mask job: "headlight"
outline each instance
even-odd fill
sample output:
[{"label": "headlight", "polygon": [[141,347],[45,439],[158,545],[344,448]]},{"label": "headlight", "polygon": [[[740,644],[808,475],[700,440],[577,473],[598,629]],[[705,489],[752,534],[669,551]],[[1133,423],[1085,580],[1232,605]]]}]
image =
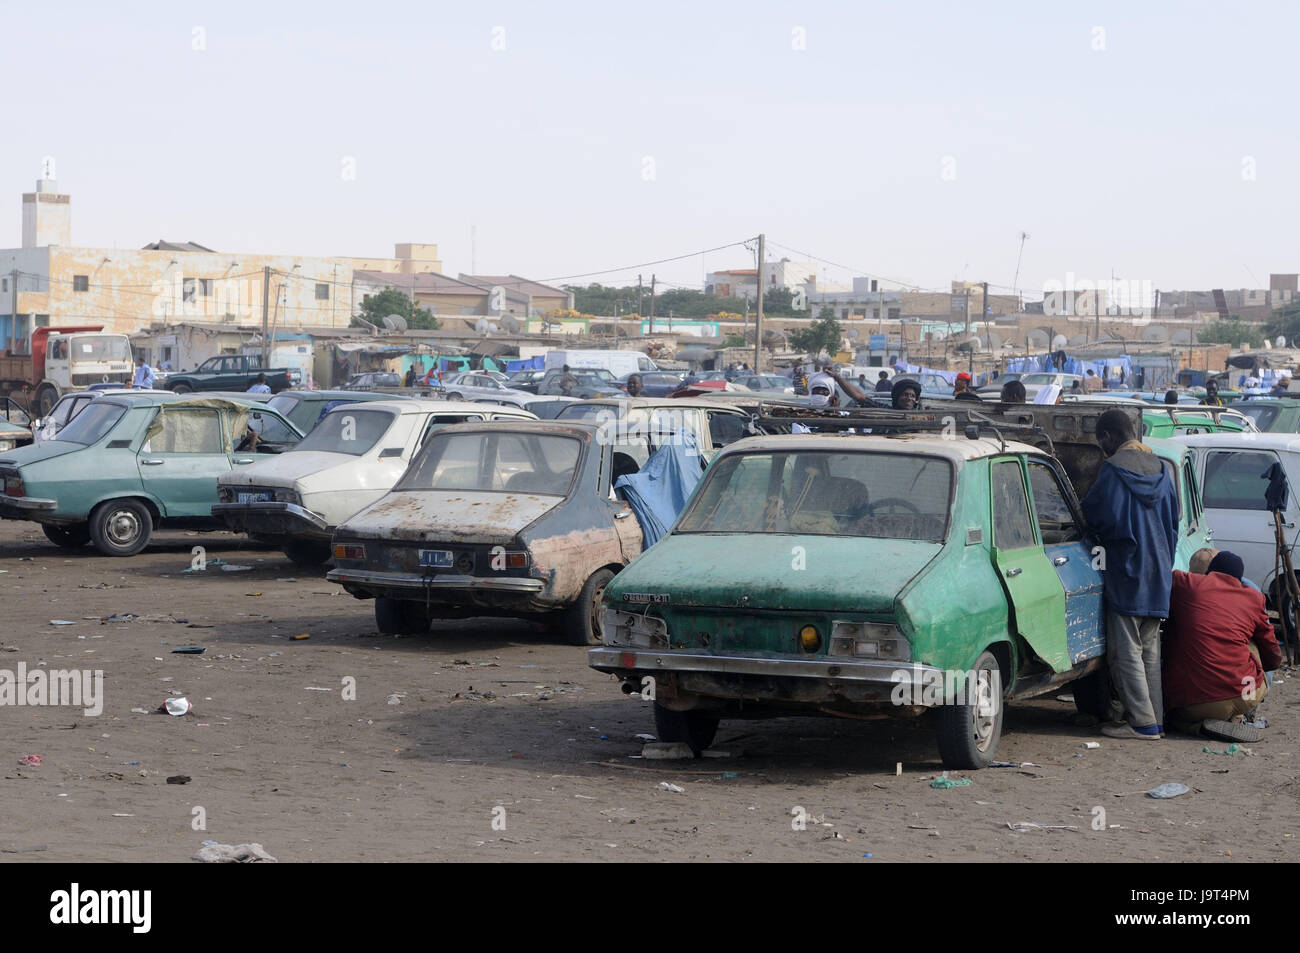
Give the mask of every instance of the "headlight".
[{"label": "headlight", "polygon": [[286,503],[301,506],[302,501],[301,496],[296,490],[278,489],[274,491],[274,495],[276,502]]},{"label": "headlight", "polygon": [[835,621],[832,625],[832,635],[829,655],[850,658],[891,661],[907,661],[911,659],[909,642],[905,639],[897,626],[888,624],[863,622]]},{"label": "headlight", "polygon": [[15,448],[15,441],[11,440],[0,440],[0,452],[12,450]]},{"label": "headlight", "polygon": [[608,645],[649,648],[668,648],[668,632],[666,622],[656,617],[614,609],[606,609],[603,616],[603,642]]}]

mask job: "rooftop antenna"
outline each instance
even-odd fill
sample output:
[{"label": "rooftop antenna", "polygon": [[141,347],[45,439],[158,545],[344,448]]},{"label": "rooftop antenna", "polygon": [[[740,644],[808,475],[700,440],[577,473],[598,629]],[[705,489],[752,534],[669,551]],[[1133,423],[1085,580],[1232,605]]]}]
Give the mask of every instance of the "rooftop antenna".
[{"label": "rooftop antenna", "polygon": [[1026,232],[1021,230],[1018,256],[1015,274],[1013,281],[1013,293],[1019,301],[1018,279],[1023,253],[1024,242],[1031,236]]}]

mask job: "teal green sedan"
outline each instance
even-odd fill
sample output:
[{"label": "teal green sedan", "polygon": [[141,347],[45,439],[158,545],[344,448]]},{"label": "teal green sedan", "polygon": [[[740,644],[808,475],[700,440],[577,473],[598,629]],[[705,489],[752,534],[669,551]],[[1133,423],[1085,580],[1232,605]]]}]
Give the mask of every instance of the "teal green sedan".
[{"label": "teal green sedan", "polygon": [[303,434],[280,414],[250,399],[178,396],[161,391],[99,397],[50,441],[0,454],[0,518],[40,522],[49,540],[64,548],[78,548],[91,541],[103,555],[131,556],[145,549],[157,527],[220,528],[210,512],[217,499],[217,478],[231,469],[252,464],[262,455],[276,452],[299,441]]}]

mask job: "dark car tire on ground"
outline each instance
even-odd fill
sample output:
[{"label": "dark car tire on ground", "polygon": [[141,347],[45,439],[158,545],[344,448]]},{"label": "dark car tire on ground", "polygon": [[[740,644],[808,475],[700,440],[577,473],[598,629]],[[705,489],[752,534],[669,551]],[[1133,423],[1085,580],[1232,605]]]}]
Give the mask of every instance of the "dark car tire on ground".
[{"label": "dark car tire on ground", "polygon": [[[994,759],[1002,728],[1005,705],[1001,690],[1002,680],[998,663],[993,654],[985,650],[975,662],[971,681],[976,690],[976,697],[959,699],[965,704],[945,704],[939,707],[938,746],[944,768],[949,769],[977,769],[987,767]],[[987,708],[981,715],[982,702],[987,703]],[[991,690],[994,683],[1000,688],[996,693]]]},{"label": "dark car tire on ground", "polygon": [[87,524],[78,524],[70,526],[57,526],[45,524],[41,527],[48,539],[55,544],[63,548],[74,549],[83,547],[91,538],[90,531]]},{"label": "dark car tire on ground", "polygon": [[456,392],[452,392],[447,394],[447,400],[452,401],[460,401],[464,400],[464,396]]},{"label": "dark car tire on ground", "polygon": [[1087,675],[1070,683],[1069,688],[1073,695],[1076,708],[1080,713],[1093,716],[1103,722],[1112,720],[1112,686],[1107,665],[1103,663],[1101,667]]},{"label": "dark car tire on ground", "polygon": [[377,629],[382,634],[394,635],[423,633],[429,631],[432,621],[424,612],[423,608],[417,604],[379,596],[375,600],[375,616]]},{"label": "dark car tire on ground", "polygon": [[183,382],[179,382],[169,388],[171,391],[178,394],[193,393],[193,387],[187,383]]},{"label": "dark car tire on ground", "polygon": [[150,540],[153,528],[152,517],[147,507],[137,500],[120,499],[107,501],[96,507],[89,520],[89,530],[91,539],[98,550],[106,556],[132,556],[144,549]]},{"label": "dark car tire on ground", "polygon": [[61,396],[58,389],[54,384],[46,383],[40,386],[35,395],[34,403],[37,417],[43,418],[48,416]]},{"label": "dark car tire on ground", "polygon": [[713,743],[720,721],[718,716],[706,712],[696,711],[674,711],[656,703],[654,707],[656,734],[660,742],[671,743],[685,743],[690,747],[697,757]]},{"label": "dark car tire on ground", "polygon": [[584,646],[601,644],[601,628],[599,620],[601,597],[606,586],[614,577],[614,573],[608,569],[602,568],[594,573],[588,578],[577,600],[564,611],[564,630],[567,641],[571,644]]},{"label": "dark car tire on ground", "polygon": [[332,556],[332,548],[329,543],[311,540],[289,540],[282,545],[282,550],[288,559],[296,565],[307,567],[325,564]]}]

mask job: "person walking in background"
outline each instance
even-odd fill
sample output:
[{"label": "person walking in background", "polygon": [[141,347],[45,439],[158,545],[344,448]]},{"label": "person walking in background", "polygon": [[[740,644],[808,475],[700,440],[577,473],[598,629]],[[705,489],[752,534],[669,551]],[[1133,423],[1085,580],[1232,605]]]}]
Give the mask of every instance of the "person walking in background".
[{"label": "person walking in background", "polygon": [[1102,732],[1110,737],[1157,741],[1163,734],[1163,706],[1159,634],[1161,619],[1168,617],[1179,512],[1177,494],[1159,458],[1136,438],[1132,421],[1124,410],[1116,408],[1102,413],[1096,426],[1096,441],[1107,457],[1082,504],[1085,519],[1102,544],[1104,590],[1107,615],[1107,657],[1113,683],[1124,710],[1124,720],[1103,726]]},{"label": "person walking in background", "polygon": [[268,385],[266,375],[260,372],[253,384],[247,389],[246,393],[257,394],[267,394],[271,393],[271,389]]},{"label": "person walking in background", "polygon": [[155,378],[155,372],[148,364],[143,356],[138,357],[138,365],[135,372],[132,383],[132,389],[153,389]]}]

